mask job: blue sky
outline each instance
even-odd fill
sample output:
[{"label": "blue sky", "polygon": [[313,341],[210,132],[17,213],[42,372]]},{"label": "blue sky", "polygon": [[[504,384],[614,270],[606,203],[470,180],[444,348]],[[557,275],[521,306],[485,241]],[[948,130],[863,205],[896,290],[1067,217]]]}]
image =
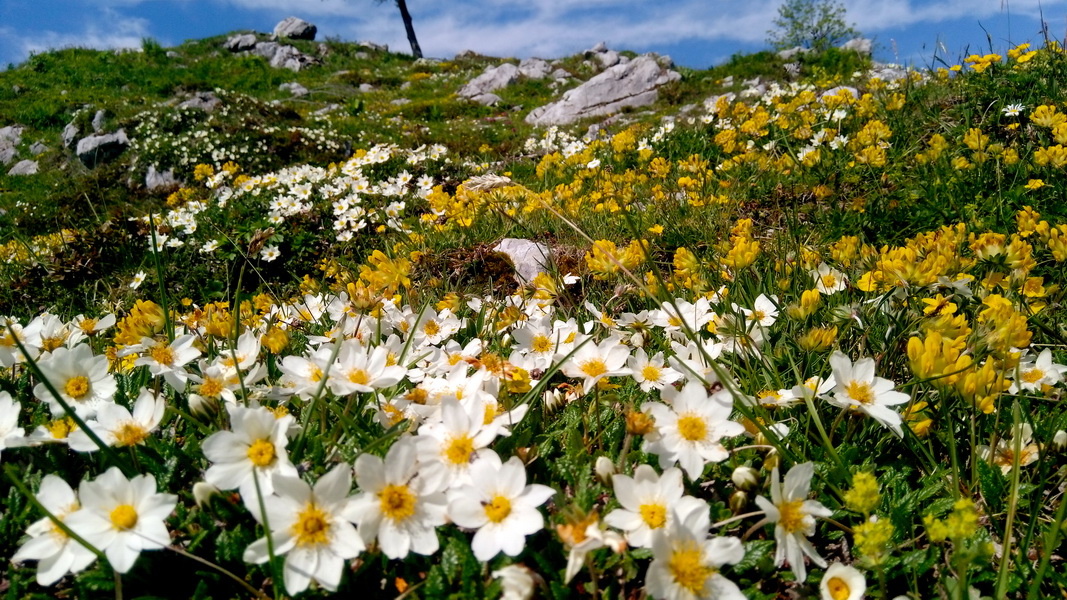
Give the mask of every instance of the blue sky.
[{"label": "blue sky", "polygon": [[[610,48],[670,54],[677,64],[702,69],[725,61],[732,53],[761,50],[781,0],[459,0],[407,0],[425,56],[449,57],[468,49],[496,57],[560,57],[584,50],[603,40]],[[246,29],[270,32],[278,20],[294,14],[318,25],[320,40],[328,36],[388,44],[392,50],[408,52],[409,47],[394,1],[351,0],[1,0],[0,5],[0,67],[24,61],[33,52],[72,46],[100,48],[136,47],[148,36],[168,47],[192,39]],[[1002,52],[1011,43],[1042,42],[1041,10],[1051,37],[1063,41],[1067,25],[1067,0],[845,0],[848,17],[865,36],[875,39],[877,60],[927,66],[936,54],[953,64],[965,53],[988,53],[990,36],[994,50]]]}]

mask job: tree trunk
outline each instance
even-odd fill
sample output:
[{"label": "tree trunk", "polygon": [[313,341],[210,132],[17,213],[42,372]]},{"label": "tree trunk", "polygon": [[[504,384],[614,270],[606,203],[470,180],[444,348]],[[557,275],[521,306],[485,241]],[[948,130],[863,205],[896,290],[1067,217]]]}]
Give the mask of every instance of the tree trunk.
[{"label": "tree trunk", "polygon": [[395,0],[400,11],[414,58],[422,58],[423,56],[421,49],[417,40],[412,21],[411,15],[406,4],[406,0]]}]

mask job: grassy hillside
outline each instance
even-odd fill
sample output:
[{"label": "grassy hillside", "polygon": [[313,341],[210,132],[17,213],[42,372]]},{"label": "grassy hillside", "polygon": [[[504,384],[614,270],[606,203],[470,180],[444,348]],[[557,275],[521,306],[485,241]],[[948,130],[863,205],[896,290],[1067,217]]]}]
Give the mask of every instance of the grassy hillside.
[{"label": "grassy hillside", "polygon": [[[1065,358],[1064,263],[1067,259],[1065,55],[1058,44],[968,58],[960,65],[928,72],[895,72],[846,51],[802,56],[792,65],[772,53],[736,57],[710,70],[681,69],[654,105],[566,127],[534,129],[523,118],[600,71],[586,55],[558,59],[567,81],[518,79],[492,108],[456,96],[460,87],[500,59],[472,55],[432,62],[338,41],[291,43],[322,62],[296,73],[224,49],[225,36],[166,49],[147,41],[140,52],[55,51],[0,73],[0,126],[23,124],[18,160],[42,142],[38,175],[0,175],[0,313],[8,317],[0,345],[0,448],[7,477],[0,484],[0,555],[16,560],[4,579],[9,597],[331,597],[361,592],[393,597],[509,597],[514,585],[543,597],[858,597],[1037,598],[1064,595]],[[86,135],[102,109],[104,133],[124,129],[132,145],[114,161],[90,169],[61,140],[69,123]],[[494,247],[504,237],[537,241],[546,255],[535,278]],[[220,103],[212,113],[177,106],[193,94],[211,91]],[[144,184],[148,169],[172,169],[176,182],[150,191]],[[293,81],[310,91],[300,98],[278,87]]]}]

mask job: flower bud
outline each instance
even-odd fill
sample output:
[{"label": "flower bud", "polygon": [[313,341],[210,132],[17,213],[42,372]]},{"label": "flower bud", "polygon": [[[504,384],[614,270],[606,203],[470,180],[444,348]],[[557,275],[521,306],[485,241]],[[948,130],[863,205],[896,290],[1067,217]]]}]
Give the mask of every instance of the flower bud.
[{"label": "flower bud", "polygon": [[745,492],[749,492],[755,489],[759,484],[760,480],[759,473],[753,468],[746,466],[740,466],[733,470],[731,478],[735,486],[740,490]]},{"label": "flower bud", "polygon": [[190,394],[188,401],[190,410],[195,415],[201,417],[212,418],[219,412],[219,404],[217,399],[205,397],[198,394]]},{"label": "flower bud", "polygon": [[606,486],[610,486],[615,472],[615,467],[612,461],[605,456],[599,456],[596,461],[594,469],[597,479]]},{"label": "flower bud", "polygon": [[221,492],[215,485],[202,481],[201,481],[194,484],[192,491],[197,507],[201,508],[210,501],[210,497]]},{"label": "flower bud", "polygon": [[646,435],[654,429],[654,419],[646,413],[637,411],[631,411],[626,414],[626,432],[633,435]]},{"label": "flower bud", "polygon": [[1053,449],[1057,451],[1063,451],[1067,446],[1067,431],[1063,430],[1058,430],[1053,437],[1052,444]]},{"label": "flower bud", "polygon": [[748,503],[748,495],[745,491],[737,490],[729,497],[729,507],[733,514],[740,514]]}]

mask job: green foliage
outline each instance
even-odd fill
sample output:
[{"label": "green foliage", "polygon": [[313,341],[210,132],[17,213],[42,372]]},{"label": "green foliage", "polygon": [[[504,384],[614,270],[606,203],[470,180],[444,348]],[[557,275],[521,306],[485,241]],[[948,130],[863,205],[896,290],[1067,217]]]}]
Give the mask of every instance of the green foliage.
[{"label": "green foliage", "polygon": [[768,31],[768,43],[780,50],[797,47],[823,51],[843,41],[858,36],[857,32],[847,24],[845,7],[836,0],[783,0],[778,10],[778,15],[773,22],[776,28]]}]

